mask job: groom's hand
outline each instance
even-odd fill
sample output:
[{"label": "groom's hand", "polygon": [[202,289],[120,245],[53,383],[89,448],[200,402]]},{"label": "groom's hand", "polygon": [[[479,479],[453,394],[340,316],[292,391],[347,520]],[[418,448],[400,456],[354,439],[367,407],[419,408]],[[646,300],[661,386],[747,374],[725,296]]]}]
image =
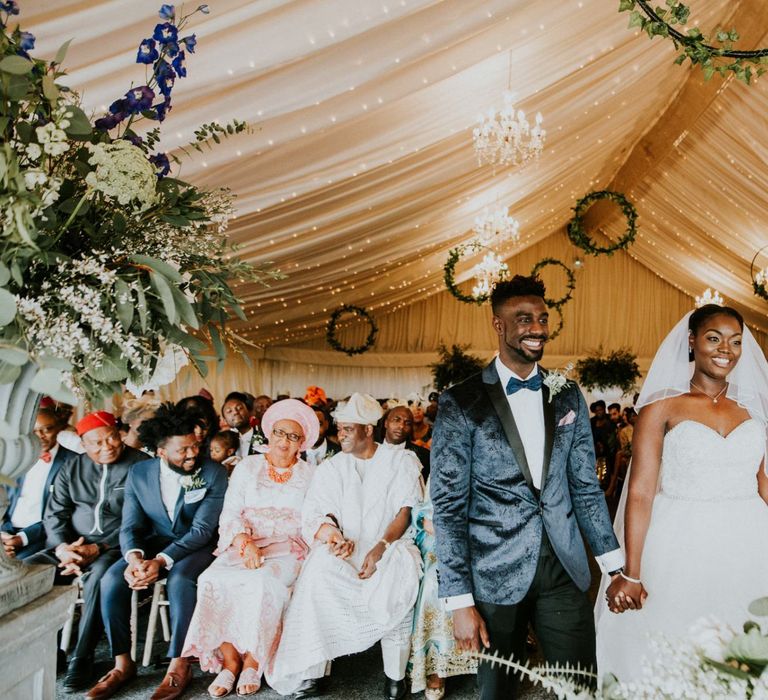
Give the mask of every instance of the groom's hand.
[{"label": "groom's hand", "polygon": [[628,581],[619,575],[615,575],[612,579],[611,583],[606,591],[606,601],[611,612],[620,613],[630,610],[637,610],[641,609],[648,595],[642,583],[636,583]]},{"label": "groom's hand", "polygon": [[453,627],[455,640],[460,651],[481,651],[481,646],[487,649],[490,647],[490,641],[484,620],[477,610],[475,606],[458,609],[453,611]]}]

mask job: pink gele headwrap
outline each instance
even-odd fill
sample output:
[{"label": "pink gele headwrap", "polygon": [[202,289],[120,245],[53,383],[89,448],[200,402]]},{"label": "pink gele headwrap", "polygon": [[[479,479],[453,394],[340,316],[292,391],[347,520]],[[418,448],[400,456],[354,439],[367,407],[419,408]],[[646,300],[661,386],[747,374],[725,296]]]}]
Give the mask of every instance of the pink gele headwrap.
[{"label": "pink gele headwrap", "polygon": [[272,434],[272,429],[275,423],[281,420],[292,420],[300,425],[304,434],[304,439],[299,450],[304,451],[315,444],[319,436],[319,421],[313,409],[299,400],[290,398],[278,401],[272,404],[263,415],[261,422],[261,428],[268,441]]}]

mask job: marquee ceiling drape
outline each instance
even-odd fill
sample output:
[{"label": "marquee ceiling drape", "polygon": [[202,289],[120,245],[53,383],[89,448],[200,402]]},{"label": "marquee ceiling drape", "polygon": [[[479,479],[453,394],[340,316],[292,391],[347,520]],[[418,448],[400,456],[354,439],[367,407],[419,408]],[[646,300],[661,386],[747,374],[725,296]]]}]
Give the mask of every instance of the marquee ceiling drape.
[{"label": "marquee ceiling drape", "polygon": [[[714,285],[764,331],[766,303],[751,294],[749,262],[766,240],[768,131],[764,127],[768,93],[765,78],[751,87],[732,81],[705,87],[698,72],[675,65],[672,43],[639,35],[609,0],[211,0],[211,15],[195,17],[198,51],[187,59],[189,76],[176,86],[173,110],[164,126],[164,148],[173,149],[189,141],[199,123],[236,118],[249,121],[255,129],[185,162],[180,176],[200,184],[231,187],[238,194],[238,215],[229,232],[247,260],[272,263],[288,276],[268,288],[240,285],[250,322],[236,328],[251,343],[272,347],[322,339],[329,314],[342,303],[360,304],[379,317],[443,292],[442,267],[450,247],[469,239],[473,220],[488,204],[502,203],[521,224],[521,244],[502,251],[513,269],[521,253],[563,229],[575,200],[592,190],[618,184],[637,205],[641,234],[629,254],[664,280],[690,296]],[[137,44],[151,32],[160,2],[146,0],[21,0],[21,23],[37,36],[37,54],[51,56],[66,39],[75,38],[66,61],[70,85],[82,92],[86,109],[100,111],[134,84],[144,83],[143,67],[134,63]],[[508,86],[526,113],[542,112],[549,139],[538,163],[521,167],[478,167],[470,136],[478,114],[499,106]],[[704,30],[741,20],[745,41],[761,46],[768,42],[766,12],[759,0],[691,0],[692,16]],[[610,210],[591,219],[615,237],[624,223]],[[571,261],[577,252],[564,244],[559,256]]]}]

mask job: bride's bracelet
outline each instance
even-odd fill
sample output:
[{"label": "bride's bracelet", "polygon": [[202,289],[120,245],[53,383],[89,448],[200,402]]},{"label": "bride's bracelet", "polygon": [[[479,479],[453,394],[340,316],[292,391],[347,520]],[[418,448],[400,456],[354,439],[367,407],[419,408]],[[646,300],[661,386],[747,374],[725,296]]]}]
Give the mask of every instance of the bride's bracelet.
[{"label": "bride's bracelet", "polygon": [[619,574],[622,578],[629,582],[637,584],[641,584],[643,582],[639,579],[630,577],[627,575],[622,571],[620,571]]}]

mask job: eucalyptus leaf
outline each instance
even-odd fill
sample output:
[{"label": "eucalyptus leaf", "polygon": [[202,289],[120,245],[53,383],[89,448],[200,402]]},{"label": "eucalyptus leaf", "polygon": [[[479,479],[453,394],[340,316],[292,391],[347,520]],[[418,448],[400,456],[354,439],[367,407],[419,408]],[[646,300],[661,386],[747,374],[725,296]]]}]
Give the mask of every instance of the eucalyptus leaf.
[{"label": "eucalyptus leaf", "polygon": [[136,254],[129,257],[131,260],[139,264],[147,267],[174,282],[180,283],[184,280],[178,270],[161,260],[148,256]]},{"label": "eucalyptus leaf", "polygon": [[87,116],[83,110],[74,105],[67,105],[67,113],[72,114],[68,118],[70,123],[66,130],[67,135],[80,136],[89,136],[92,132],[92,126]]},{"label": "eucalyptus leaf", "polygon": [[164,310],[169,322],[174,325],[177,324],[179,318],[173,294],[167,280],[161,275],[151,271],[150,276],[151,283],[161,300]]},{"label": "eucalyptus leaf", "polygon": [[77,399],[70,390],[63,385],[63,371],[53,368],[42,368],[37,372],[30,385],[31,389],[40,393],[50,396],[55,399],[64,403],[73,404],[77,404]]},{"label": "eucalyptus leaf", "polygon": [[195,329],[199,329],[200,325],[192,305],[186,297],[184,293],[175,286],[170,287],[175,302],[176,308],[182,321],[189,326]]},{"label": "eucalyptus leaf", "polygon": [[22,370],[21,366],[11,364],[0,360],[0,384],[9,384],[15,381],[20,375]]},{"label": "eucalyptus leaf", "polygon": [[761,597],[751,602],[748,607],[749,613],[757,617],[768,617],[768,597]]},{"label": "eucalyptus leaf", "polygon": [[5,286],[10,280],[10,271],[8,267],[4,263],[0,262],[0,286]]},{"label": "eucalyptus leaf", "polygon": [[45,355],[37,358],[37,364],[43,368],[54,368],[65,371],[71,371],[73,368],[71,363],[64,358]]},{"label": "eucalyptus leaf", "polygon": [[100,383],[106,383],[119,381],[127,377],[127,361],[123,358],[117,360],[110,357],[105,357],[99,366],[92,366],[87,368],[87,373],[91,378]]},{"label": "eucalyptus leaf", "polygon": [[11,346],[0,346],[0,362],[2,362],[17,366],[24,366],[29,360],[28,352],[23,348]]},{"label": "eucalyptus leaf", "polygon": [[227,353],[219,332],[215,325],[211,324],[208,327],[211,337],[214,350],[218,359],[222,360],[226,357]]},{"label": "eucalyptus leaf", "polygon": [[21,101],[26,96],[30,86],[30,82],[26,75],[10,75],[8,80],[6,94],[9,100],[16,102]]},{"label": "eucalyptus leaf", "polygon": [[50,73],[46,73],[42,79],[43,94],[50,103],[55,103],[59,96],[59,89],[56,85],[53,77]]},{"label": "eucalyptus leaf", "polygon": [[17,308],[16,298],[7,289],[0,287],[0,327],[5,326],[12,322],[16,316]]},{"label": "eucalyptus leaf", "polygon": [[60,65],[63,63],[65,57],[69,47],[73,39],[69,39],[59,48],[53,60],[53,63]]},{"label": "eucalyptus leaf", "polygon": [[33,62],[21,56],[15,55],[10,55],[0,60],[0,71],[14,75],[23,75],[29,73],[34,66]]},{"label": "eucalyptus leaf", "polygon": [[196,353],[198,354],[206,350],[207,346],[202,340],[185,332],[178,328],[175,327],[168,330],[167,335],[168,340],[192,353]]}]

